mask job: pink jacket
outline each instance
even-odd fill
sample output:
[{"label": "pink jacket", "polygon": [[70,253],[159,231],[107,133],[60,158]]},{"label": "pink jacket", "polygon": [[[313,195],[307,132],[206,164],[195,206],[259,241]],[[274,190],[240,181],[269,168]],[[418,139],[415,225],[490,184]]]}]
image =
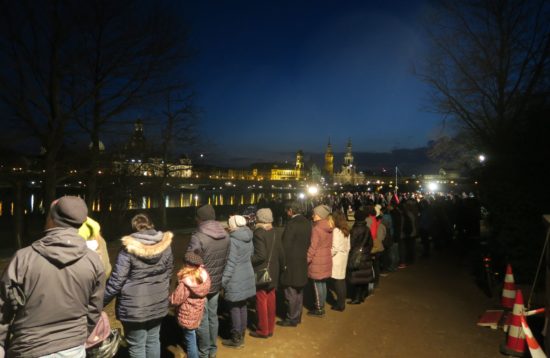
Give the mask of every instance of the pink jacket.
[{"label": "pink jacket", "polygon": [[206,296],[209,291],[211,283],[210,278],[206,270],[201,267],[201,276],[204,281],[200,284],[196,283],[189,275],[180,280],[176,289],[169,298],[172,305],[177,306],[177,317],[179,325],[190,330],[198,328],[202,319],[204,306],[206,301]]},{"label": "pink jacket", "polygon": [[316,221],[313,227],[310,246],[307,253],[308,269],[308,277],[309,277],[315,280],[322,280],[331,277],[332,271],[332,229],[329,224],[327,219]]}]

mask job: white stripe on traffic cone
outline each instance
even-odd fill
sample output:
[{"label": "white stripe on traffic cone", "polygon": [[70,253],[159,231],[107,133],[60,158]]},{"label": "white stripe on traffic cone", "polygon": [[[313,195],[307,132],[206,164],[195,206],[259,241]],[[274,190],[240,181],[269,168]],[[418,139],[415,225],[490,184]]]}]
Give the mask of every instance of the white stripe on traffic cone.
[{"label": "white stripe on traffic cone", "polygon": [[545,354],[536,340],[533,335],[526,321],[525,316],[521,315],[521,322],[523,331],[525,334],[526,339],[529,350],[531,354],[532,358],[546,358],[546,354]]}]

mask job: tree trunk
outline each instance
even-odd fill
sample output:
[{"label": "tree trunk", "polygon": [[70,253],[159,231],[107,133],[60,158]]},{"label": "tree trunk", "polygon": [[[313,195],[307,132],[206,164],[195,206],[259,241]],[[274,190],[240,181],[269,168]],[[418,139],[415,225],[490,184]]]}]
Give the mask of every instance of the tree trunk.
[{"label": "tree trunk", "polygon": [[51,152],[47,152],[45,160],[45,173],[43,185],[44,201],[44,206],[48,213],[50,204],[56,199],[57,170],[57,165],[55,157]]},{"label": "tree trunk", "polygon": [[15,246],[18,250],[23,247],[23,223],[24,219],[23,202],[23,183],[21,178],[17,178],[14,187],[15,191],[14,210],[14,224],[15,236]]}]

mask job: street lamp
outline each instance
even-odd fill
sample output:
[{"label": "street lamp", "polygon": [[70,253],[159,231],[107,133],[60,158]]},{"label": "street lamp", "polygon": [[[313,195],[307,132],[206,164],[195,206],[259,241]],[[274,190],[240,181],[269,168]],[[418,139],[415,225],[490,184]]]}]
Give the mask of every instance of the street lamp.
[{"label": "street lamp", "polygon": [[478,157],[479,162],[481,163],[485,162],[486,158],[487,157],[483,154],[480,154]]}]

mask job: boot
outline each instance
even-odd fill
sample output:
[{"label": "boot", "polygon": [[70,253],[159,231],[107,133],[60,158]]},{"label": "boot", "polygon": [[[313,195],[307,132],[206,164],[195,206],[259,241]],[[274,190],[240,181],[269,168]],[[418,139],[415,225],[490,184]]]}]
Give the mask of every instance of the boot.
[{"label": "boot", "polygon": [[238,349],[243,347],[243,342],[242,338],[243,336],[240,332],[236,331],[231,331],[231,338],[222,340],[222,344],[227,347],[232,348]]}]

